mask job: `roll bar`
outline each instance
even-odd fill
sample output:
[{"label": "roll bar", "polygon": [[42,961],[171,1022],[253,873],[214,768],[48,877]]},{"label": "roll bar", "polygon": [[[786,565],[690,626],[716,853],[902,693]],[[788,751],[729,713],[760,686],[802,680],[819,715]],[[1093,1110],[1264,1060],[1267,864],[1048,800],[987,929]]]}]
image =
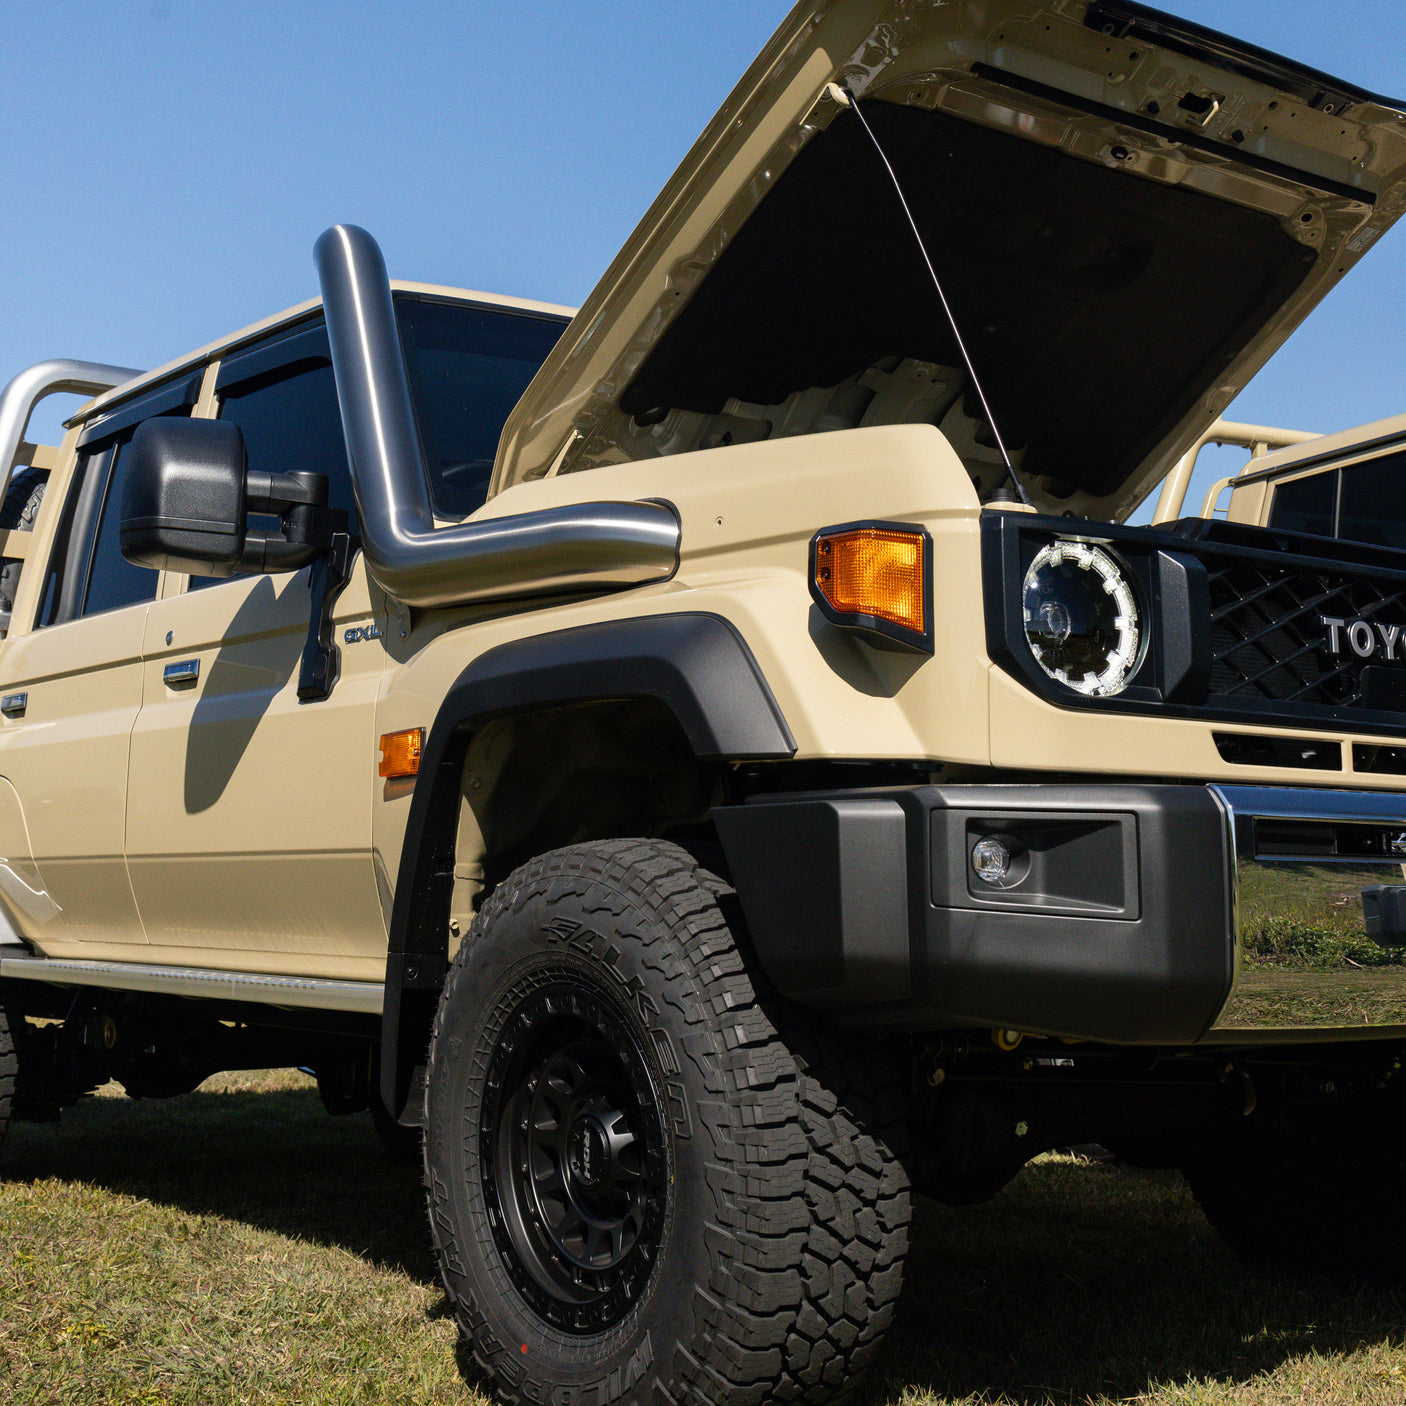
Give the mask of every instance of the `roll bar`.
[{"label": "roll bar", "polygon": [[37,363],[14,377],[0,394],[0,473],[7,484],[34,408],[39,401],[54,393],[100,394],[142,374],[139,370],[73,360],[55,359]]},{"label": "roll bar", "polygon": [[1208,444],[1240,446],[1256,457],[1274,450],[1321,437],[1316,433],[1216,420],[1181,457],[1166,478],[1152,520],[1153,525],[1174,520],[1181,514],[1199,452]]}]

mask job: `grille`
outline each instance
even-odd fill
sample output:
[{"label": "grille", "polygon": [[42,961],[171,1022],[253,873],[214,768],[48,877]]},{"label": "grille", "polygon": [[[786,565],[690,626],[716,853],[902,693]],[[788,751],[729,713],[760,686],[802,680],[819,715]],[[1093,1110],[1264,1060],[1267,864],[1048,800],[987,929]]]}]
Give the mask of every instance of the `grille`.
[{"label": "grille", "polygon": [[[1321,616],[1374,620],[1393,625],[1406,624],[1406,582],[1377,580],[1336,564],[1287,563],[1228,558],[1209,553],[1202,555],[1209,572],[1213,654],[1210,695],[1213,700],[1264,700],[1339,708],[1363,706],[1362,664],[1381,661],[1358,659],[1343,640],[1341,655],[1330,655]],[[1405,637],[1396,646],[1397,655],[1406,659]]]}]

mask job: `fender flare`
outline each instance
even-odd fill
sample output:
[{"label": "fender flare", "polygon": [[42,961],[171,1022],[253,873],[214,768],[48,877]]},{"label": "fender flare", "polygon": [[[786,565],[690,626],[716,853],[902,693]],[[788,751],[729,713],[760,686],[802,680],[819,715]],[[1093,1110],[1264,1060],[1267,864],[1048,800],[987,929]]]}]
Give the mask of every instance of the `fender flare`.
[{"label": "fender flare", "polygon": [[465,756],[474,732],[493,718],[537,708],[597,700],[648,698],[659,700],[676,717],[697,757],[724,760],[788,759],[797,745],[748,645],[730,621],[712,613],[688,612],[601,622],[514,640],[487,650],[464,669],[446,695],[425,742],[402,849],[389,929],[381,1055],[382,1098],[396,1117],[406,1108],[447,968],[442,918],[452,889],[457,816]]}]

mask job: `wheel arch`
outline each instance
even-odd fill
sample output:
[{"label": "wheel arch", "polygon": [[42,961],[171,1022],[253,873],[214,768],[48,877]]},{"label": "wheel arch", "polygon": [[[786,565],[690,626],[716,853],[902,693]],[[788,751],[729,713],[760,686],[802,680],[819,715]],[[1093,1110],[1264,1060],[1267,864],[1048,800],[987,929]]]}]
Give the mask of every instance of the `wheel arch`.
[{"label": "wheel arch", "polygon": [[524,638],[491,648],[467,666],[446,694],[425,742],[402,847],[389,925],[382,1035],[382,1094],[387,1107],[399,1116],[411,1097],[448,965],[448,936],[467,759],[472,742],[491,722],[553,710],[625,700],[648,703],[672,720],[697,763],[791,758],[796,742],[749,646],[729,620],[707,612],[686,612],[601,622]]}]

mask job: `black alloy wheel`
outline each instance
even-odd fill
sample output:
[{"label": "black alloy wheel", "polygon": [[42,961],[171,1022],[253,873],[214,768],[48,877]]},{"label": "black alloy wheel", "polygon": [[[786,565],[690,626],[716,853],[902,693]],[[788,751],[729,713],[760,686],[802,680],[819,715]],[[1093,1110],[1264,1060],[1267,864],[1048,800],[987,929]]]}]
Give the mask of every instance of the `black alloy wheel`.
[{"label": "black alloy wheel", "polygon": [[668,1165],[660,1103],[639,1042],[618,1011],[577,976],[565,972],[526,994],[500,1031],[493,1053],[480,1135],[481,1158],[495,1241],[516,1287],[547,1321],[568,1332],[598,1332],[619,1322],[637,1300],[653,1267],[664,1226],[668,1191]]}]

